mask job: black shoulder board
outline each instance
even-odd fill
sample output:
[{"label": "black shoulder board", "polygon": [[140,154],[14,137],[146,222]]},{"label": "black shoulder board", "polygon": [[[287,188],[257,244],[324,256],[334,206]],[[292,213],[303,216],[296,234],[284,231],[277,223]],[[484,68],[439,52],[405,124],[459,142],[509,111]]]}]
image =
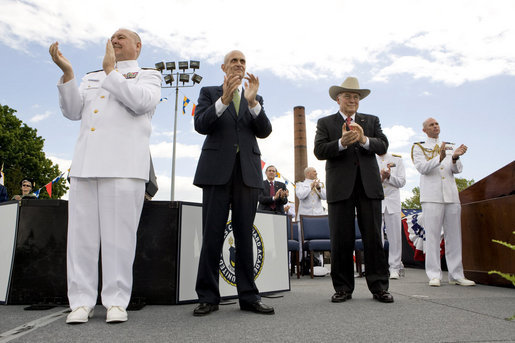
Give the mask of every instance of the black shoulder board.
[{"label": "black shoulder board", "polygon": [[154,68],[142,68],[140,69],[147,70],[151,70],[160,71],[158,69]]},{"label": "black shoulder board", "polygon": [[89,72],[87,74],[99,72],[103,71],[103,69],[99,69],[101,70],[97,70]]},{"label": "black shoulder board", "polygon": [[453,145],[456,143],[450,142],[444,142],[445,144],[449,144]]},{"label": "black shoulder board", "polygon": [[422,141],[420,142],[416,142],[412,144],[424,144],[425,142],[426,141]]}]

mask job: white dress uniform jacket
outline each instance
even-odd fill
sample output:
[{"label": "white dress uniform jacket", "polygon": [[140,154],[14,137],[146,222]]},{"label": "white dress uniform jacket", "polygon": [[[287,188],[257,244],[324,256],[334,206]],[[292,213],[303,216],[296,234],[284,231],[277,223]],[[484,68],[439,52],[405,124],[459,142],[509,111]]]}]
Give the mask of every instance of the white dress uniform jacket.
[{"label": "white dress uniform jacket", "polygon": [[319,192],[316,188],[312,190],[311,185],[314,180],[306,179],[302,182],[297,182],[295,190],[296,194],[300,201],[297,216],[297,220],[300,220],[300,215],[325,215],[326,213],[322,205],[321,200],[326,200],[326,189],[324,184]]},{"label": "white dress uniform jacket", "polygon": [[406,174],[402,158],[388,153],[382,156],[376,155],[378,164],[380,170],[388,170],[388,164],[392,164],[396,166],[390,168],[390,178],[383,180],[384,199],[382,202],[382,213],[394,213],[401,212],[400,189],[406,184]]},{"label": "white dress uniform jacket", "polygon": [[463,167],[460,161],[452,162],[452,157],[455,147],[453,143],[446,143],[446,156],[442,162],[439,161],[439,149],[442,144],[438,139],[428,138],[425,142],[415,143],[412,148],[412,159],[416,169],[421,173],[420,180],[420,202],[451,203],[460,203],[457,187],[455,182],[454,175],[461,172]]},{"label": "white dress uniform jacket", "polygon": [[89,73],[83,78],[78,88],[75,79],[63,83],[60,79],[58,86],[60,97],[60,105],[64,116],[72,120],[81,120],[80,132],[76,145],[71,169],[70,176],[83,178],[96,177],[134,178],[148,180],[150,159],[149,150],[149,140],[151,132],[151,118],[160,99],[161,89],[161,76],[158,71],[141,69],[136,60],[117,62],[115,71],[111,72],[107,77],[104,71],[100,71]]}]

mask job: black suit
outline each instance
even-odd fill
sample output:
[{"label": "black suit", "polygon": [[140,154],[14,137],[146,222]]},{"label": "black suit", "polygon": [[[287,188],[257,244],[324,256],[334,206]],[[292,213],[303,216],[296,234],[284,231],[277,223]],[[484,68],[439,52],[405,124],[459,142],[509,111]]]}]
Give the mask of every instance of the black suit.
[{"label": "black suit", "polygon": [[326,182],[329,220],[331,235],[331,274],[335,290],[352,293],[354,289],[354,269],[352,256],[355,242],[355,212],[357,208],[357,217],[364,244],[366,278],[369,290],[373,293],[388,289],[388,265],[381,241],[381,201],[384,197],[377,161],[375,155],[387,153],[388,141],[382,131],[378,117],[366,114],[356,113],[354,121],[363,128],[365,136],[369,137],[369,150],[365,149],[357,142],[343,150],[339,151],[338,141],[342,135],[342,127],[345,121],[339,112],[318,120],[314,153],[319,160],[326,160]]},{"label": "black suit", "polygon": [[[263,186],[262,190],[259,195],[258,199],[259,203],[259,210],[270,211],[284,214],[284,205],[288,203],[287,197],[278,197],[275,201],[270,194],[270,183],[267,179],[263,181]],[[284,183],[274,180],[274,185],[275,194],[280,189],[286,191],[286,186]],[[270,207],[275,204],[274,208]]]},{"label": "black suit", "polygon": [[[219,267],[220,255],[224,240],[224,233],[230,208],[232,212],[232,224],[236,247],[236,257],[235,271],[238,295],[241,303],[249,303],[260,300],[259,293],[254,281],[252,228],[257,206],[258,193],[262,186],[261,157],[256,138],[265,138],[272,132],[271,124],[264,111],[263,107],[255,119],[251,114],[243,91],[241,97],[239,114],[236,114],[233,102],[220,116],[216,116],[215,103],[222,96],[223,90],[221,86],[201,88],[194,119],[195,130],[200,133],[206,135],[194,179],[194,184],[203,188],[203,241],[197,277],[196,290],[200,303],[218,304],[220,300],[219,285]],[[258,95],[255,99],[263,106],[263,99]]]}]

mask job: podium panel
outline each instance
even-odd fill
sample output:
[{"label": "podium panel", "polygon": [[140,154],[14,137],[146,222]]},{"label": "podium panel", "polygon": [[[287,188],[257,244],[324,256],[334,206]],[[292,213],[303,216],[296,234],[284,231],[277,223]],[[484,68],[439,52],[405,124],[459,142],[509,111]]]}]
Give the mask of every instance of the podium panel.
[{"label": "podium panel", "polygon": [[[265,212],[258,212],[255,217],[253,230],[254,270],[256,286],[261,293],[284,291],[290,291],[290,283],[288,261],[287,238],[287,216],[283,215]],[[183,203],[181,207],[179,283],[178,290],[178,303],[198,301],[198,297],[195,291],[195,286],[202,242],[202,207],[198,204],[191,204]],[[234,238],[229,214],[228,222],[226,227],[224,243],[220,260],[219,283],[220,295],[224,298],[232,298],[237,296],[233,263],[234,243]]]},{"label": "podium panel", "polygon": [[14,253],[14,260],[12,268],[8,299],[7,304],[60,303],[67,303],[66,264],[66,249],[68,210],[67,201],[59,200],[22,200],[19,205],[19,212]]}]

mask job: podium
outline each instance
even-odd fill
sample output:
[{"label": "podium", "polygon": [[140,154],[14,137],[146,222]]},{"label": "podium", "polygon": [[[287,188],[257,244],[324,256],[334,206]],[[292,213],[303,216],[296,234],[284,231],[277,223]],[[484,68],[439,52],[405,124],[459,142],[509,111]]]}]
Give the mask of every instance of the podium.
[{"label": "podium", "polygon": [[515,161],[512,162],[459,193],[462,209],[461,219],[462,231],[462,241],[463,245],[462,258],[465,276],[470,279],[482,284],[501,286],[512,286],[511,282],[495,274],[489,275],[489,271],[495,270],[505,273],[515,273],[515,251],[492,241],[492,239],[503,241],[513,244],[515,240],[515,235],[513,235],[515,219]]},{"label": "podium", "polygon": [[[67,304],[66,257],[67,224],[68,218],[68,202],[63,200],[24,200],[0,203],[0,280],[0,304]],[[167,305],[196,302],[195,284],[202,241],[202,206],[196,203],[161,201],[144,202],[137,235],[137,244],[133,272],[132,301],[136,303]],[[287,216],[262,212],[258,212],[254,222],[253,233],[255,260],[255,282],[262,294],[290,290],[287,243]],[[226,229],[226,239],[219,264],[226,266],[220,272],[220,293],[223,298],[233,298],[237,296],[234,271],[230,254],[234,239],[229,219]]]}]

